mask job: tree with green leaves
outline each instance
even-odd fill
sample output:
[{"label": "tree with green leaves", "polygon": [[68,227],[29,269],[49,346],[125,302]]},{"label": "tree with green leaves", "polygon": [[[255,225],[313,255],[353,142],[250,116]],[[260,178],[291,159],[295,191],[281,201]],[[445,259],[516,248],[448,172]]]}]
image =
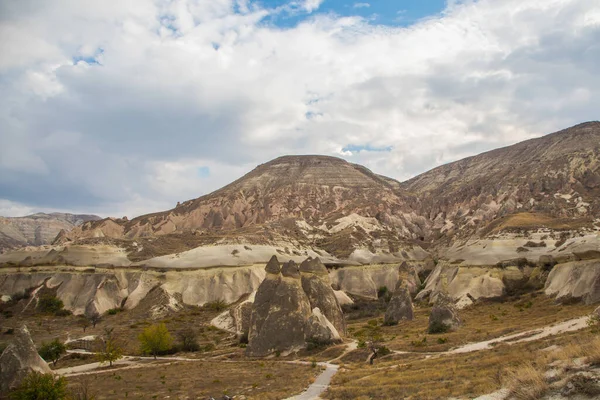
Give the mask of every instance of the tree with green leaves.
[{"label": "tree with green leaves", "polygon": [[118,344],[116,339],[112,336],[113,328],[105,328],[105,333],[102,339],[102,347],[97,354],[98,362],[103,363],[108,362],[110,367],[112,367],[112,363],[118,359],[122,358],[123,354],[122,348]]},{"label": "tree with green leaves", "polygon": [[172,348],[173,339],[166,326],[163,322],[158,324],[152,325],[147,328],[138,336],[141,346],[141,351],[145,354],[152,354],[155,360],[158,354],[167,351]]},{"label": "tree with green leaves", "polygon": [[68,395],[67,388],[67,380],[63,377],[57,377],[52,374],[42,374],[38,372],[31,372],[10,395],[10,399],[15,400],[62,400],[66,399]]},{"label": "tree with green leaves", "polygon": [[66,353],[66,346],[57,338],[52,341],[48,343],[42,343],[42,345],[38,351],[39,355],[46,361],[52,361],[53,365],[55,366],[57,362],[60,358],[62,354]]}]

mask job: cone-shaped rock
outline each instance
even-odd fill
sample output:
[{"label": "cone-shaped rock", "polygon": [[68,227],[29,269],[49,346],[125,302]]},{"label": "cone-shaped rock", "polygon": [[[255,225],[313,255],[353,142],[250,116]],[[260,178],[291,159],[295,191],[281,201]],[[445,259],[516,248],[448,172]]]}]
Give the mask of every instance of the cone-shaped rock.
[{"label": "cone-shaped rock", "polygon": [[450,297],[444,293],[439,293],[436,299],[436,301],[432,309],[429,320],[429,333],[442,333],[448,331],[457,329],[461,323],[456,306],[455,305]]},{"label": "cone-shaped rock", "polygon": [[302,288],[307,295],[312,309],[318,308],[323,315],[332,323],[341,336],[346,334],[346,327],[343,313],[329,279],[328,273],[326,268],[319,258],[312,259],[310,258],[300,264],[300,270],[302,277]]},{"label": "cone-shaped rock", "polygon": [[252,314],[249,335],[249,341],[246,352],[250,356],[265,356],[277,351],[285,352],[305,347],[306,341],[306,322],[312,313],[308,298],[302,289],[298,267],[294,262],[287,262],[282,268],[282,276],[275,277],[267,276],[258,289]]},{"label": "cone-shaped rock", "polygon": [[402,320],[413,320],[413,306],[410,291],[408,285],[403,282],[399,282],[395,291],[390,301],[385,314],[384,321],[384,325],[395,325]]},{"label": "cone-shaped rock", "polygon": [[271,257],[265,268],[265,272],[272,274],[279,274],[281,271],[281,267],[279,262],[276,256],[275,255]]},{"label": "cone-shaped rock", "polygon": [[288,262],[283,264],[281,271],[282,275],[282,276],[292,278],[299,279],[300,277],[300,273],[298,267],[298,266],[292,259]]},{"label": "cone-shaped rock", "polygon": [[51,370],[47,364],[39,355],[32,340],[29,332],[25,325],[19,328],[14,335],[14,341],[10,343],[0,356],[0,392],[5,393],[18,386],[25,377],[32,372],[47,373],[51,373]]}]

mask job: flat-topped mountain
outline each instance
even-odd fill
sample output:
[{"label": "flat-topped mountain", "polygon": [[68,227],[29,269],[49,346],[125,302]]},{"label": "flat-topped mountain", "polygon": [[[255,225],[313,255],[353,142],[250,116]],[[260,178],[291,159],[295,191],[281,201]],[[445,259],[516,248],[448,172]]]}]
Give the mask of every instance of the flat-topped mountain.
[{"label": "flat-topped mountain", "polygon": [[38,213],[22,217],[0,217],[0,250],[13,248],[30,245],[39,245],[50,244],[62,230],[68,231],[74,227],[88,221],[100,220],[101,218],[95,215],[82,215],[62,213]]},{"label": "flat-topped mountain", "polygon": [[[392,253],[397,252],[401,242],[425,236],[426,220],[412,213],[399,182],[373,173],[366,168],[335,157],[309,155],[305,156],[284,156],[263,164],[234,182],[208,195],[179,204],[172,210],[138,217],[131,220],[111,219],[87,222],[57,240],[56,244],[81,239],[104,238],[138,240],[150,237],[159,237],[163,240],[188,241],[189,246],[235,240],[239,240],[256,244],[267,244],[279,239],[297,242],[301,245],[317,246],[340,256],[347,256],[357,247],[368,247],[372,239],[378,239],[377,245]],[[377,238],[371,235],[376,230]]]}]

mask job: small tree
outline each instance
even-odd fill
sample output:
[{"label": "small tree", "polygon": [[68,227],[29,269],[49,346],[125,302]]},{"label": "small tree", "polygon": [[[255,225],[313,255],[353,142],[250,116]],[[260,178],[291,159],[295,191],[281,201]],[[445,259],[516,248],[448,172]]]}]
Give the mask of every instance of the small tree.
[{"label": "small tree", "polygon": [[199,346],[197,340],[197,334],[192,328],[188,328],[181,331],[177,334],[179,340],[181,344],[181,350],[193,352],[199,350]]},{"label": "small tree", "polygon": [[52,374],[42,374],[38,372],[32,372],[23,380],[18,388],[10,394],[10,398],[14,400],[64,400],[67,396],[67,380],[63,377],[57,377]]},{"label": "small tree", "polygon": [[[112,363],[118,359],[122,358],[122,350],[121,348],[111,334],[104,336],[103,340],[102,347],[98,353],[97,356],[99,362],[102,363],[108,362],[110,367],[112,367]],[[112,329],[109,331],[112,332]]]},{"label": "small tree", "polygon": [[55,366],[61,355],[66,352],[66,346],[57,338],[52,341],[53,342],[47,343],[42,342],[42,345],[38,351],[39,355],[46,361],[52,361],[53,365]]},{"label": "small tree", "polygon": [[95,312],[89,316],[89,319],[91,323],[93,328],[100,322],[101,318],[100,314],[96,312]]},{"label": "small tree", "polygon": [[146,354],[151,354],[156,359],[157,354],[169,350],[172,346],[173,339],[164,323],[161,323],[152,325],[145,329],[138,337],[141,344],[141,351]]},{"label": "small tree", "polygon": [[85,333],[86,329],[90,326],[91,322],[88,318],[84,316],[85,317],[80,318],[78,322],[79,324],[82,328],[84,333]]}]

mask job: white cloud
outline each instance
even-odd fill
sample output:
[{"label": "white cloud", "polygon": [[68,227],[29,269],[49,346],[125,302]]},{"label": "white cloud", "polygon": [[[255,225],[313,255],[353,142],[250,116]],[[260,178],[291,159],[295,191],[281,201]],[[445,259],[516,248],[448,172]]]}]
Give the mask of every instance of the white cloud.
[{"label": "white cloud", "polygon": [[[108,8],[103,1],[72,2],[67,0],[50,2],[22,1],[0,3],[0,34],[11,39],[0,41],[0,191],[7,200],[31,209],[59,209],[121,216],[159,210],[220,187],[260,163],[283,154],[338,154],[388,176],[403,179],[445,162],[563,128],[585,120],[597,119],[600,85],[597,66],[600,61],[600,3],[587,0],[524,0],[452,2],[442,15],[405,27],[378,27],[361,18],[317,13],[322,1],[296,1],[294,7],[312,15],[296,26],[282,29],[263,19],[270,14],[281,15],[282,9],[268,10],[248,0],[195,0],[119,2]],[[390,152],[342,152],[347,145],[392,148]],[[206,166],[211,170],[208,177],[198,176],[197,169]]]},{"label": "white cloud", "polygon": [[357,2],[359,3],[354,3],[353,8],[369,8],[370,6],[370,4],[365,2]]}]

